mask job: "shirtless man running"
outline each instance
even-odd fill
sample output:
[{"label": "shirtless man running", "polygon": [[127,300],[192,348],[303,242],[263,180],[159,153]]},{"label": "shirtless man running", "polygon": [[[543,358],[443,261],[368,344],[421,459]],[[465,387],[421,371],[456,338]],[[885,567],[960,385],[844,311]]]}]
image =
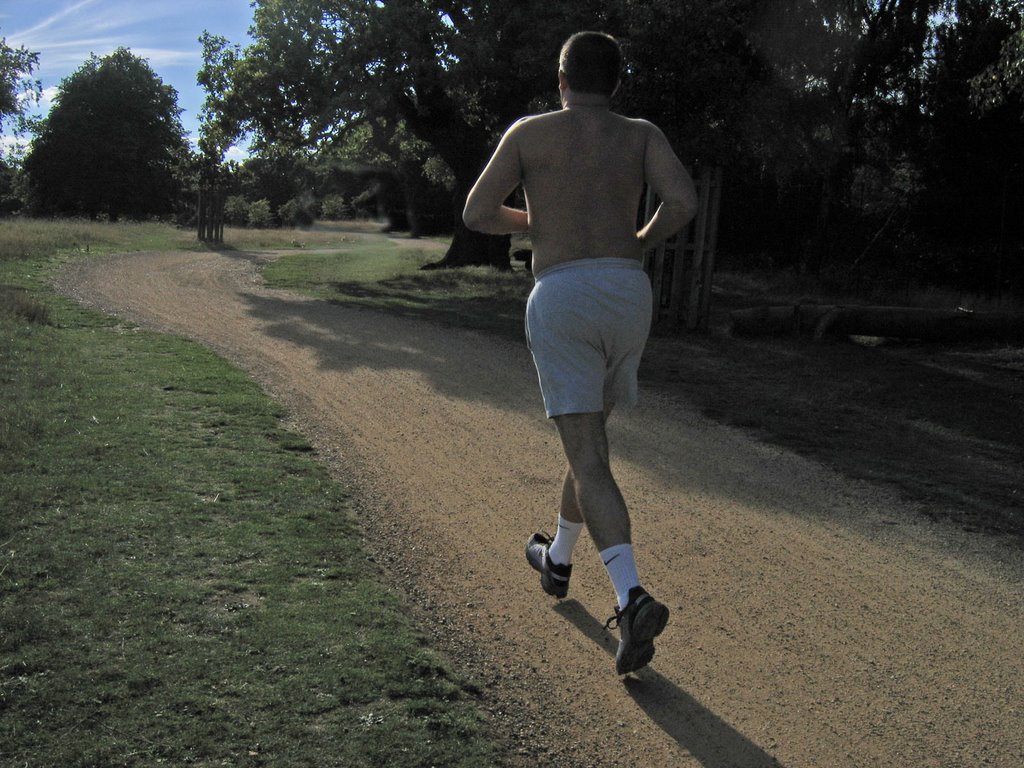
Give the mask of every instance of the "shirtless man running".
[{"label": "shirtless man running", "polygon": [[[691,179],[660,130],[647,121],[626,118],[610,111],[610,101],[619,83],[621,52],[615,39],[602,33],[582,32],[570,37],[561,50],[558,76],[563,110],[520,119],[508,130],[469,195],[463,216],[467,227],[492,234],[528,232],[532,243],[535,284],[527,305],[527,337],[538,372],[546,413],[556,424],[567,461],[555,538],[534,534],[527,544],[527,561],[540,572],[542,589],[559,599],[567,595],[574,546],[584,525],[598,548],[618,598],[614,618],[621,630],[615,670],[621,675],[644,667],[654,655],[653,639],[666,627],[669,610],[643,590],[634,560],[629,513],[610,468],[606,421],[614,404],[636,405],[637,370],[651,323],[652,299],[650,282],[642,269],[643,251],[681,230],[696,213],[696,193]],[[646,183],[662,202],[649,222],[637,232],[637,214]],[[524,190],[527,210],[505,206],[505,200],[521,184]]]}]

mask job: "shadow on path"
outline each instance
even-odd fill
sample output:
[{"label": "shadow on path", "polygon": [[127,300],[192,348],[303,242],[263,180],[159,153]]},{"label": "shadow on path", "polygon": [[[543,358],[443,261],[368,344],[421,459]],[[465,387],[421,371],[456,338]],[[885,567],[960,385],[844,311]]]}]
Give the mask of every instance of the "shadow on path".
[{"label": "shadow on path", "polygon": [[[625,677],[623,683],[628,693],[651,720],[705,768],[781,768],[781,763],[704,706],[674,683],[649,666],[632,675]],[[613,657],[617,646],[617,639],[577,601],[570,599],[558,603],[553,610],[571,623],[587,637]]]}]

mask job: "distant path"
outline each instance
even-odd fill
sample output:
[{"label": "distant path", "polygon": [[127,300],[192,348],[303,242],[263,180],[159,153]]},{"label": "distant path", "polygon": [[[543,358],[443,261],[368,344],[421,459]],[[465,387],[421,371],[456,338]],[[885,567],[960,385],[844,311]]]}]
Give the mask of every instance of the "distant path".
[{"label": "distant path", "polygon": [[226,253],[160,253],[80,262],[61,276],[61,288],[81,301],[155,329],[192,337],[242,367],[283,404],[332,469],[362,490],[360,518],[377,558],[419,607],[430,632],[483,683],[496,727],[514,739],[511,765],[690,766],[838,766],[1024,766],[1024,603],[1019,557],[961,550],[968,543],[951,533],[948,541],[882,491],[850,482],[806,460],[717,425],[684,406],[647,395],[642,409],[611,420],[615,469],[633,513],[639,563],[647,585],[674,610],[652,666],[624,684],[613,672],[615,634],[602,629],[614,599],[591,543],[580,542],[569,600],[559,604],[544,595],[523,557],[524,542],[533,530],[552,527],[562,464],[556,434],[543,417],[531,363],[524,346],[481,335],[308,299],[264,287],[256,269],[263,256]]}]

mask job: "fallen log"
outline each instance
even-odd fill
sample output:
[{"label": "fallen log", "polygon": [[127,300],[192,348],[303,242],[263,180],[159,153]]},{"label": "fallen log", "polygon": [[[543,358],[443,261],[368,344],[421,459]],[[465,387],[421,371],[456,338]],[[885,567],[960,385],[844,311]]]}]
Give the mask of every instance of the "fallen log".
[{"label": "fallen log", "polygon": [[812,333],[819,320],[836,307],[817,305],[786,305],[782,306],[763,306],[730,312],[732,335],[743,336],[801,335],[807,333]]},{"label": "fallen log", "polygon": [[815,340],[843,336],[866,336],[909,339],[933,342],[956,342],[989,340],[1011,342],[1024,342],[1024,314],[971,312],[960,310],[945,310],[897,307],[824,305],[789,305],[785,306],[765,306],[733,311],[730,315],[732,334],[742,336],[785,335],[811,335]]}]

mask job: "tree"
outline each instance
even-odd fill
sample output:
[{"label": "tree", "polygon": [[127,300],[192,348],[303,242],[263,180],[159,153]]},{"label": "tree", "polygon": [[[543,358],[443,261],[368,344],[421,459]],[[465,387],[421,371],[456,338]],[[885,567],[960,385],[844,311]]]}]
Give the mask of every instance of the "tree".
[{"label": "tree", "polygon": [[409,231],[411,237],[451,232],[452,220],[450,198],[453,185],[450,171],[429,145],[412,135],[400,120],[396,123],[380,118],[349,128],[340,139],[316,156],[318,186],[322,195],[341,193],[350,197],[371,198],[387,218],[389,229]]},{"label": "tree", "polygon": [[40,91],[40,84],[30,79],[31,74],[38,65],[39,58],[38,53],[28,51],[25,47],[12,48],[8,45],[5,38],[0,38],[0,129],[5,128],[5,122],[13,119],[15,130],[20,132],[26,128],[25,108],[32,98],[38,98]]},{"label": "tree", "polygon": [[442,266],[482,263],[508,267],[508,240],[470,232],[461,223],[461,210],[468,191],[494,146],[496,136],[515,119],[539,104],[538,99],[547,93],[549,105],[556,93],[555,61],[562,40],[582,27],[608,27],[607,3],[585,0],[570,3],[533,0],[508,3],[437,0],[258,0],[254,3],[253,44],[242,50],[214,37],[205,39],[206,64],[200,78],[208,92],[209,113],[216,132],[227,135],[248,129],[262,141],[324,147],[355,126],[381,119],[426,143],[451,170],[454,237]]},{"label": "tree", "polygon": [[621,110],[630,116],[647,117],[658,124],[685,162],[712,165],[733,165],[739,157],[752,151],[748,140],[754,133],[751,118],[763,116],[751,107],[768,73],[749,40],[748,31],[758,6],[757,0],[677,0],[658,2],[647,0],[619,0],[615,17],[621,19],[621,36],[627,73],[618,98]]},{"label": "tree", "polygon": [[[1002,43],[998,60],[989,64],[982,72],[974,76],[971,81],[972,99],[974,105],[987,112],[1003,106],[1016,96],[1019,104],[1024,96],[1024,29],[1021,25],[1021,17],[1024,12],[1024,8],[1018,0],[998,0],[993,7],[989,6],[988,10],[992,17],[1005,22],[1007,26],[1007,33]],[[1024,112],[1020,116],[1024,121]]]},{"label": "tree", "polygon": [[934,13],[944,5],[943,0],[777,0],[761,3],[761,14],[751,31],[752,42],[774,75],[779,112],[786,123],[779,135],[786,144],[776,143],[772,149],[775,173],[813,183],[813,193],[807,199],[818,201],[812,235],[806,242],[801,266],[814,273],[830,260],[838,244],[857,242],[836,228],[849,206],[851,183],[857,169],[878,159],[885,164],[894,162],[889,150],[898,144],[897,130],[916,135],[923,71]]},{"label": "tree", "polygon": [[39,213],[140,218],[172,212],[178,202],[181,185],[179,171],[188,155],[175,88],[164,84],[144,60],[122,47],[105,58],[92,57],[78,70],[62,82],[49,116],[42,121],[24,164],[35,206]]},{"label": "tree", "polygon": [[[924,104],[928,130],[919,144],[919,163],[926,177],[925,209],[921,214],[921,228],[934,234],[938,256],[932,270],[964,287],[1002,290],[1008,282],[1021,285],[1024,278],[1024,229],[1019,212],[1024,204],[1024,92],[1024,82],[1015,85],[1014,51],[1021,34],[1022,4],[987,0],[958,0],[951,7],[952,14],[936,29],[934,62],[929,66]],[[1024,56],[1016,66],[1024,67]]]},{"label": "tree", "polygon": [[[4,38],[0,38],[0,130],[12,125],[14,133],[19,134],[25,131],[29,124],[26,112],[28,104],[39,97],[40,83],[29,78],[38,64],[38,54],[21,47],[16,49],[10,47]],[[21,208],[23,203],[20,185],[19,152],[11,151],[7,157],[0,156],[0,215],[11,213]]]}]

